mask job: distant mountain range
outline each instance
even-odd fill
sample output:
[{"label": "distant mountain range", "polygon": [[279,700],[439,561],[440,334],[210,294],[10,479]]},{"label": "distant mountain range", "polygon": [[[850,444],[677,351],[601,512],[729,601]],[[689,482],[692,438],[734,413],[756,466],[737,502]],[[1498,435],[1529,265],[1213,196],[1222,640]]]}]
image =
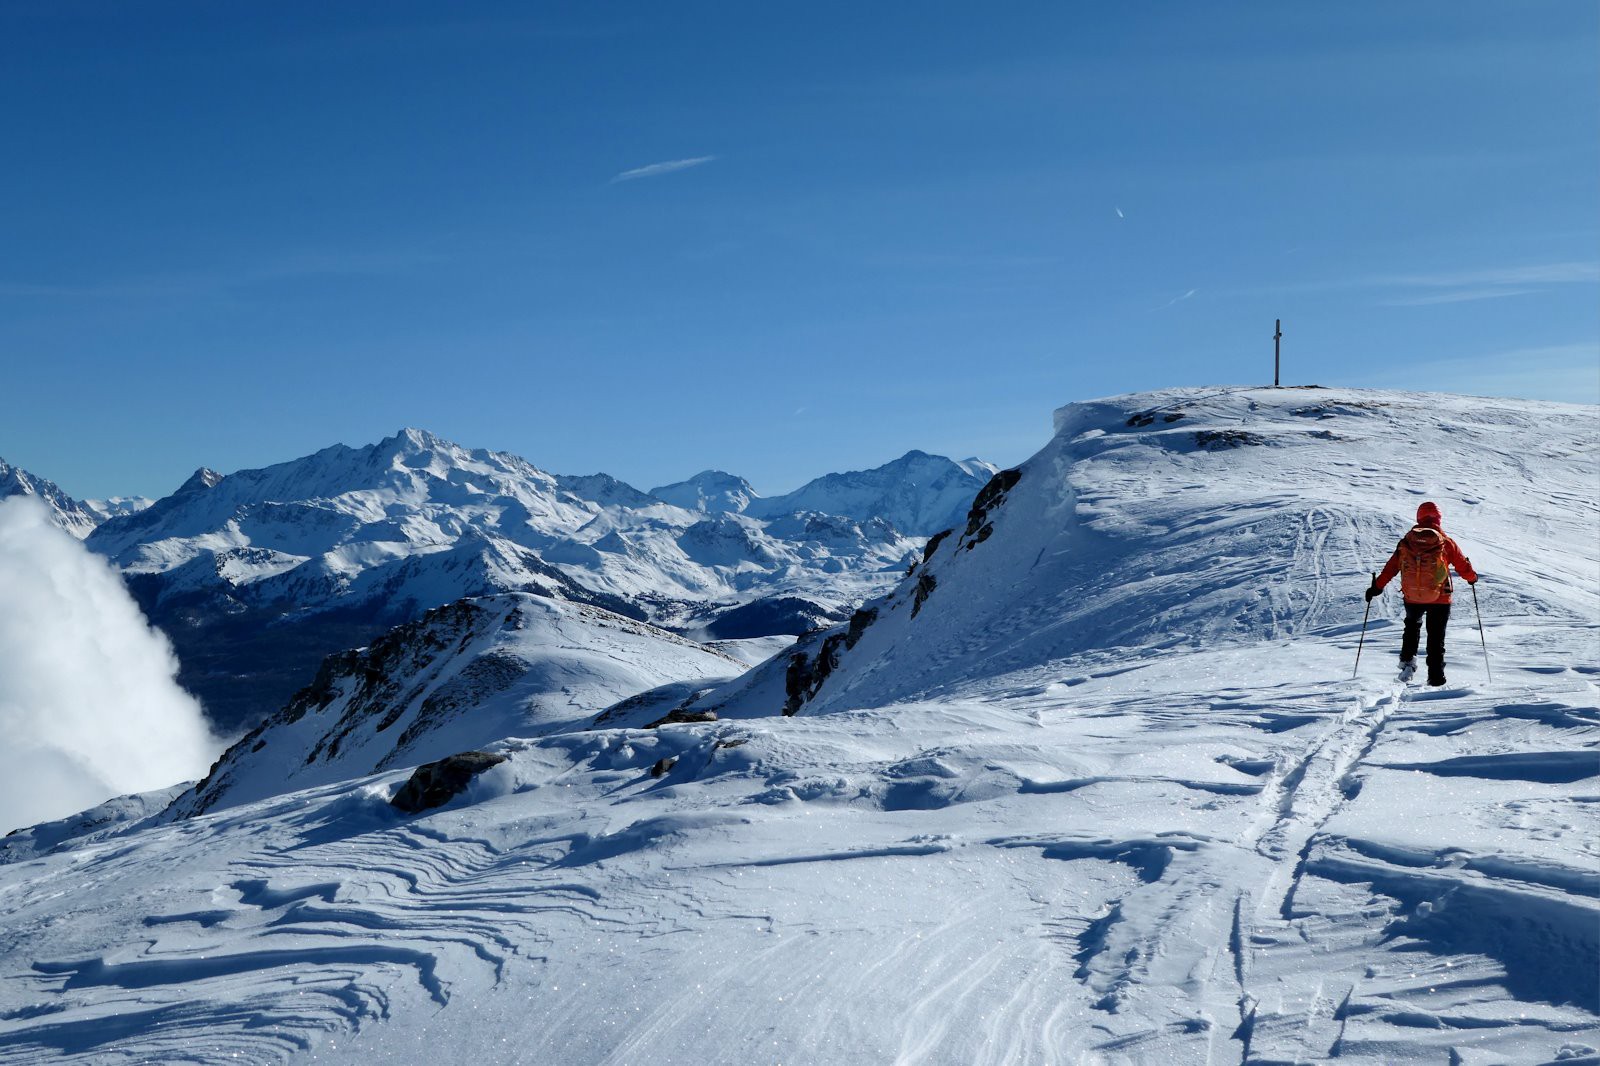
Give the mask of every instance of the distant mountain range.
[{"label": "distant mountain range", "polygon": [[77,500],[66,493],[53,482],[0,460],[0,499],[16,496],[30,496],[39,500],[46,508],[53,522],[79,539],[84,538],[100,524],[111,517],[135,513],[152,503],[147,497],[113,497],[102,500]]},{"label": "distant mountain range", "polygon": [[839,620],[860,601],[893,585],[930,535],[963,520],[967,505],[996,468],[979,460],[956,461],[915,451],[875,469],[825,475],[784,496],[762,497],[741,477],[712,471],[646,493],[608,475],[554,475],[513,454],[468,448],[413,428],[364,447],[333,446],[297,460],[225,475],[203,467],[163,500],[91,508],[41,479],[6,466],[16,489],[43,497],[58,522],[122,569],[143,609],[175,642],[187,684],[225,731],[252,726],[308,680],[323,655],[371,641],[386,630],[463,597],[528,590],[708,639],[792,635]]}]

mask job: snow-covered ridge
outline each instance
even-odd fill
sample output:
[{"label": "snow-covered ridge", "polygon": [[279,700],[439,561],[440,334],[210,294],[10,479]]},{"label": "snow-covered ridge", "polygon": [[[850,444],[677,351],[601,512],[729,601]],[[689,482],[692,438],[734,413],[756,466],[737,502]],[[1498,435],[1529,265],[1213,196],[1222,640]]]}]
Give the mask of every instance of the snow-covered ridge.
[{"label": "snow-covered ridge", "polygon": [[686,481],[652,489],[651,495],[684,508],[715,514],[740,513],[761,519],[808,511],[844,516],[860,521],[885,520],[905,534],[926,538],[958,522],[974,493],[998,468],[979,459],[956,461],[915,450],[876,469],[826,474],[785,495],[763,498],[742,478],[719,471],[705,471]]},{"label": "snow-covered ridge", "polygon": [[[1600,505],[1583,487],[1599,473],[1600,419],[1593,407],[1357,389],[1236,389],[1166,391],[1070,405],[1056,412],[1057,435],[999,491],[951,536],[930,542],[925,560],[892,592],[865,606],[852,623],[809,636],[786,660],[771,663],[704,701],[728,715],[882,705],[1046,661],[1090,652],[1112,659],[1149,647],[1203,647],[1341,632],[1360,620],[1359,593],[1411,524],[1417,503],[1431,498],[1484,578],[1478,589],[1501,616],[1581,622],[1600,616],[1594,540]],[[1393,618],[1400,609],[1397,596],[1376,604],[1375,618]]]},{"label": "snow-covered ridge", "polygon": [[85,501],[76,500],[52,482],[6,462],[0,458],[0,499],[22,495],[37,498],[43,503],[53,523],[79,539],[85,538],[108,516]]},{"label": "snow-covered ridge", "polygon": [[311,685],[223,754],[205,779],[171,805],[172,816],[187,817],[296,790],[362,776],[393,767],[415,765],[512,736],[534,737],[572,726],[622,698],[672,682],[710,682],[743,672],[745,664],[730,656],[643,623],[590,606],[523,592],[450,603],[390,632],[370,647],[328,657]]}]

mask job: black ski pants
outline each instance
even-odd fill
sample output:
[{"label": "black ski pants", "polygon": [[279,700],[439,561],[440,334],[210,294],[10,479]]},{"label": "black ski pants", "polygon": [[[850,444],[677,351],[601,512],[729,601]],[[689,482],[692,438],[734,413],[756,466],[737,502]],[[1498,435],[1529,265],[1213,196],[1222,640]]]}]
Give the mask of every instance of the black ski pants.
[{"label": "black ski pants", "polygon": [[1430,682],[1442,682],[1444,678],[1444,658],[1445,634],[1451,607],[1450,603],[1422,604],[1406,602],[1405,607],[1405,616],[1400,657],[1402,661],[1413,659],[1418,650],[1423,623],[1426,619],[1427,637],[1426,662]]}]

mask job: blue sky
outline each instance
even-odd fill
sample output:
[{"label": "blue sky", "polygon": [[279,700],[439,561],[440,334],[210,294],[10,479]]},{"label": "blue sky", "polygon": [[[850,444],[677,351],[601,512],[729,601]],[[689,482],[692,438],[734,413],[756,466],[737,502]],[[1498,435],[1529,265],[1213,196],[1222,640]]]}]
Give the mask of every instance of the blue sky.
[{"label": "blue sky", "polygon": [[0,9],[0,198],[0,454],[82,496],[169,493],[196,465],[238,470],[417,425],[469,445],[511,450],[556,473],[608,472],[645,488],[713,466],[742,474],[771,495],[823,472],[881,464],[911,448],[1015,463],[1045,443],[1053,407],[1077,399],[1180,384],[1270,382],[1272,320],[1284,319],[1285,381],[1600,401],[1600,6],[1585,0],[1519,3],[759,4],[253,3],[12,0]]}]

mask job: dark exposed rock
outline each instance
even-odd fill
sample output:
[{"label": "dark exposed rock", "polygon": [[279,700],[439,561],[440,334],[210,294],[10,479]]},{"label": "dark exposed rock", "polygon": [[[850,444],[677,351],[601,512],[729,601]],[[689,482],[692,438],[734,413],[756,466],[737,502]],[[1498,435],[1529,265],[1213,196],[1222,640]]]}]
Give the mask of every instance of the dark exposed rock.
[{"label": "dark exposed rock", "polygon": [[997,472],[978,494],[969,512],[967,526],[963,536],[966,548],[970,550],[990,536],[993,531],[989,516],[1003,501],[1009,491],[1021,478],[1021,469],[1008,469]]},{"label": "dark exposed rock", "polygon": [[1226,448],[1235,448],[1243,446],[1262,446],[1268,443],[1266,439],[1257,434],[1242,430],[1226,429],[1228,430],[1209,430],[1197,431],[1194,435],[1196,443],[1199,447],[1214,451]]},{"label": "dark exposed rock", "polygon": [[643,727],[650,730],[666,725],[716,722],[718,718],[717,712],[713,710],[692,710],[685,708],[676,708],[665,716],[647,724]]},{"label": "dark exposed rock", "polygon": [[845,645],[847,649],[853,648],[867,629],[875,622],[878,616],[877,608],[863,608],[859,609],[851,616],[845,640]]},{"label": "dark exposed rock", "polygon": [[827,677],[837,668],[839,650],[846,640],[846,633],[834,633],[823,639],[820,649],[815,657],[809,657],[802,651],[791,656],[786,675],[786,700],[781,712],[786,716],[795,715],[802,705],[814,697]]},{"label": "dark exposed rock", "polygon": [[652,778],[660,778],[670,771],[678,761],[676,757],[662,757],[651,767],[650,774]]},{"label": "dark exposed rock", "polygon": [[953,529],[946,529],[932,536],[923,548],[923,561],[927,562],[932,557],[939,547],[954,531]]},{"label": "dark exposed rock", "polygon": [[[790,657],[785,679],[786,697],[782,712],[786,716],[792,716],[805,703],[814,697],[827,677],[838,667],[840,652],[854,647],[880,614],[877,607],[863,607],[852,614],[847,628],[842,632],[834,632],[823,638],[816,656],[812,657],[799,650]],[[919,589],[925,581],[932,582],[931,575],[924,573],[919,580]]]},{"label": "dark exposed rock", "polygon": [[389,802],[395,807],[407,813],[416,813],[442,806],[465,790],[472,778],[507,759],[504,755],[480,751],[470,751],[457,754],[420,766]]},{"label": "dark exposed rock", "polygon": [[1182,419],[1185,414],[1180,410],[1174,410],[1163,413],[1158,410],[1154,409],[1135,413],[1127,419],[1126,426],[1133,428],[1141,428],[1146,427],[1154,423],[1158,417],[1165,423],[1170,424]]},{"label": "dark exposed rock", "polygon": [[925,571],[919,575],[914,592],[913,608],[911,617],[915,618],[928,597],[937,588],[937,581],[933,574]]}]

